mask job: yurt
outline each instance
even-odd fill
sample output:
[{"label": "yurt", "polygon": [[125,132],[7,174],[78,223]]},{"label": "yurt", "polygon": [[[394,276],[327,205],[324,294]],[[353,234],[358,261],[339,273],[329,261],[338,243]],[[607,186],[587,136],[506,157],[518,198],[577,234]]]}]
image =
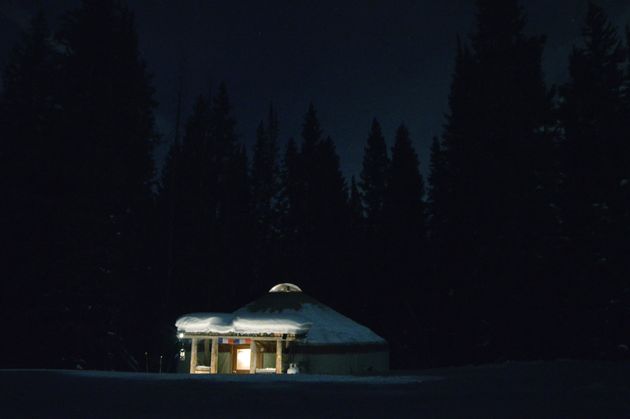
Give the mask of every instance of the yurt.
[{"label": "yurt", "polygon": [[272,287],[267,294],[232,313],[193,313],[182,316],[176,321],[177,332],[182,345],[179,356],[178,371],[196,374],[202,373],[245,374],[267,373],[362,374],[386,371],[389,366],[389,354],[387,342],[370,330],[304,293],[295,284],[283,283]]}]

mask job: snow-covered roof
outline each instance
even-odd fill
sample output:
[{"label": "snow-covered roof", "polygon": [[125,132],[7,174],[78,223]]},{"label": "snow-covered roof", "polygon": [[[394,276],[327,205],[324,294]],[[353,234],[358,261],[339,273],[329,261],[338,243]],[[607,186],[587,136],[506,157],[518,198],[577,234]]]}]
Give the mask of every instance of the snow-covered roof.
[{"label": "snow-covered roof", "polygon": [[[188,333],[228,334],[245,335],[274,334],[291,334],[303,336],[302,343],[312,345],[351,344],[386,344],[385,340],[370,330],[300,291],[296,285],[293,289],[272,290],[260,298],[230,314],[220,313],[195,313],[182,316],[176,323],[179,332]],[[279,284],[278,287],[294,284]]]},{"label": "snow-covered roof", "polygon": [[201,333],[235,335],[280,334],[302,335],[309,331],[311,324],[304,319],[292,316],[262,316],[253,314],[247,315],[242,315],[222,313],[193,313],[180,317],[175,324],[179,332],[190,333]]}]

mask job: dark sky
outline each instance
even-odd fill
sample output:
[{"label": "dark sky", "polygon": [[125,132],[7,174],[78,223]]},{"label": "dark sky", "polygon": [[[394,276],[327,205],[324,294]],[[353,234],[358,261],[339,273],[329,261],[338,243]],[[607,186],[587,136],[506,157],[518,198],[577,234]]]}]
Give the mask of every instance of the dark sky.
[{"label": "dark sky", "polygon": [[[323,128],[336,142],[346,175],[359,174],[363,147],[372,117],[380,119],[390,146],[396,126],[402,121],[407,124],[415,141],[425,173],[428,165],[428,149],[432,137],[440,134],[445,112],[457,34],[468,35],[474,22],[474,0],[420,0],[378,1],[374,0],[250,1],[172,0],[129,0],[130,7],[135,11],[142,52],[153,74],[159,103],[157,121],[165,143],[172,138],[178,72],[184,68],[187,111],[196,95],[224,80],[233,99],[240,137],[247,145],[252,145],[256,127],[271,101],[279,112],[282,140],[299,136],[302,116],[311,100],[317,106]],[[545,71],[549,82],[558,83],[565,79],[568,54],[578,35],[587,0],[532,0],[521,2],[528,15],[528,33],[548,35],[545,57]],[[77,5],[79,0],[0,0],[0,65],[5,62],[8,50],[37,4],[41,4],[55,24],[60,13]],[[621,26],[630,22],[630,3],[626,0],[600,0],[614,22]]]}]

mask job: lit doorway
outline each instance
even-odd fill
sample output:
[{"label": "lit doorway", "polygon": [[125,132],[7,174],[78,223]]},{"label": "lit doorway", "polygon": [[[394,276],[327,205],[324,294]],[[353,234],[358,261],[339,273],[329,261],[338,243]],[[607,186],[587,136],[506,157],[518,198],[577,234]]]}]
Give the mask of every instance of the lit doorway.
[{"label": "lit doorway", "polygon": [[250,369],[251,355],[251,348],[236,348],[236,368],[237,372],[245,372],[249,373]]}]

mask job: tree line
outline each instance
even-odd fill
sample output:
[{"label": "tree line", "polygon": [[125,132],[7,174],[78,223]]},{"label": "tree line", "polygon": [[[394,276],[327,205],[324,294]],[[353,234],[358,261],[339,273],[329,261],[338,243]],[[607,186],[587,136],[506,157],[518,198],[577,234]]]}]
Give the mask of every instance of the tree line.
[{"label": "tree line", "polygon": [[271,104],[259,125],[253,150],[248,151],[239,138],[227,87],[222,83],[212,94],[200,94],[186,119],[178,115],[176,134],[159,175],[152,154],[160,139],[155,126],[152,76],[140,56],[133,14],[121,0],[83,0],[78,8],[65,14],[55,31],[50,30],[43,14],[37,14],[11,55],[3,74],[0,101],[0,183],[5,276],[2,287],[2,315],[11,329],[13,345],[2,345],[2,366],[54,366],[137,370],[173,354],[177,344],[172,324],[177,315],[195,311],[231,311],[267,291],[276,282],[295,282],[310,294],[376,331],[389,341],[394,368],[519,359],[567,357],[628,358],[628,342],[624,333],[630,319],[630,64],[630,32],[620,33],[597,4],[589,3],[580,40],[570,53],[566,83],[547,87],[541,66],[545,37],[525,34],[525,16],[517,1],[477,0],[477,22],[470,36],[458,41],[443,134],[432,143],[428,180],[423,178],[411,133],[402,123],[388,140],[376,118],[367,125],[361,173],[348,179],[343,174],[334,141],[320,124],[315,105],[308,106],[298,139],[280,137],[281,118]]}]

